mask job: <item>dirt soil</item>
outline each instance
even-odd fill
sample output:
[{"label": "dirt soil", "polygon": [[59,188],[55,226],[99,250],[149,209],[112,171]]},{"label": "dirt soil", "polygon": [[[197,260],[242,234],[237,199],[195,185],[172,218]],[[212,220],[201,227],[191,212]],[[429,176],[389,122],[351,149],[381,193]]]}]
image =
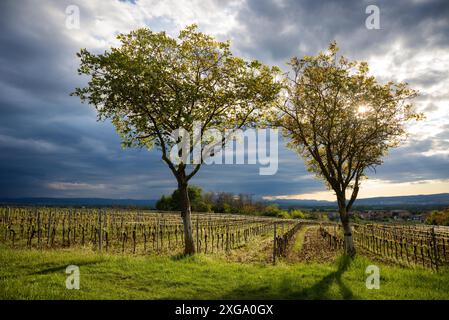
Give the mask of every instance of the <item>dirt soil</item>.
[{"label": "dirt soil", "polygon": [[[299,252],[294,250],[294,245],[290,246],[290,249],[286,256],[287,261],[294,262],[304,262],[308,263],[317,262],[330,262],[335,260],[337,256],[338,252],[332,249],[328,246],[320,235],[318,231],[318,227],[305,227],[307,228],[304,234],[304,238]],[[300,239],[295,238],[302,235],[302,233],[297,231],[294,241],[291,242],[293,244],[297,241],[301,241]]]}]

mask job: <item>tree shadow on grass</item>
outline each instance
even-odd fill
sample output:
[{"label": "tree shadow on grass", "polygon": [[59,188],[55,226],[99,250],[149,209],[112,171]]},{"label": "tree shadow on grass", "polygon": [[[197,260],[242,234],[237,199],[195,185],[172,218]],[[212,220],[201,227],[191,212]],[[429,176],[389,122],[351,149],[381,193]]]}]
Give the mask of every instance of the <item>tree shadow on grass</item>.
[{"label": "tree shadow on grass", "polygon": [[180,261],[194,258],[194,255],[191,254],[180,253],[170,256],[170,259],[174,261]]},{"label": "tree shadow on grass", "polygon": [[220,298],[225,299],[301,299],[310,300],[314,299],[319,300],[334,299],[339,298],[329,291],[334,282],[337,284],[342,299],[353,299],[355,298],[350,288],[342,281],[342,276],[348,269],[352,260],[350,257],[344,256],[339,259],[337,270],[330,273],[314,284],[310,287],[302,289],[298,287],[298,281],[290,276],[284,277],[280,285],[280,288],[274,288],[269,285],[263,285],[255,287],[254,285],[249,285],[241,286],[227,293]]},{"label": "tree shadow on grass", "polygon": [[[70,264],[63,264],[65,265],[60,265],[53,267],[46,268],[35,270],[37,271],[28,272],[21,274],[19,274],[21,273],[2,276],[1,279],[16,278],[17,278],[18,275],[23,276],[44,275],[58,272],[59,273],[64,273],[67,266],[72,265]],[[90,265],[94,265],[100,263],[97,261],[87,261],[89,262],[75,263],[71,263],[74,265],[78,266],[78,267]],[[36,268],[40,268],[37,265]]]},{"label": "tree shadow on grass", "polygon": [[342,299],[346,300],[353,299],[354,296],[350,288],[344,284],[342,280],[342,276],[347,270],[352,260],[349,256],[342,256],[338,262],[338,268],[336,271],[329,274],[323,278],[318,282],[311,287],[305,289],[301,292],[300,296],[306,299],[331,299],[332,297],[329,293],[330,288],[335,281],[339,289]]},{"label": "tree shadow on grass", "polygon": [[[72,264],[63,264],[65,265],[61,265],[49,268],[43,269],[30,273],[28,274],[31,275],[42,275],[57,272],[65,272],[65,269],[70,265],[72,265]],[[100,263],[97,261],[91,261],[89,262],[77,263],[73,263],[73,265],[77,266],[79,267],[84,266],[90,265],[94,265]]]}]

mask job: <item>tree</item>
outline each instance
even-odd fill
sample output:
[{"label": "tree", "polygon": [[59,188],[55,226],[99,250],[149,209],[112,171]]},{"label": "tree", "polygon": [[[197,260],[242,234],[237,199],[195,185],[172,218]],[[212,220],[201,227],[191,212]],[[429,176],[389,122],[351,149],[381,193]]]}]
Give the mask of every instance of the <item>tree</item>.
[{"label": "tree", "polygon": [[[198,31],[196,25],[191,25],[180,32],[177,39],[169,36],[164,32],[155,33],[146,28],[138,29],[127,34],[120,34],[117,38],[122,44],[101,54],[95,54],[83,49],[77,54],[81,60],[78,74],[91,76],[87,86],[83,88],[77,88],[73,94],[96,108],[99,120],[110,119],[121,136],[123,147],[149,148],[156,146],[162,152],[162,160],[167,164],[177,181],[182,200],[181,214],[183,219],[185,239],[185,254],[195,253],[192,231],[190,202],[187,189],[189,181],[200,169],[204,157],[210,155],[210,139],[206,134],[208,129],[214,128],[220,131],[236,129],[256,125],[266,109],[271,107],[278,95],[280,84],[274,80],[280,69],[266,66],[255,60],[247,61],[232,55],[229,42],[219,42],[212,37]],[[178,153],[179,159],[173,159],[170,150],[184,139],[180,136],[172,133],[181,128],[191,133],[195,123],[200,123],[199,136],[188,150],[191,152]],[[195,146],[199,146],[202,156],[199,162],[191,165],[188,160]]]},{"label": "tree", "polygon": [[[193,211],[202,212],[211,212],[212,208],[211,204],[206,201],[208,200],[204,198],[202,194],[202,190],[199,186],[189,185],[188,188],[188,194],[190,202],[191,208]],[[182,198],[178,188],[169,196],[162,195],[162,197],[157,201],[156,205],[156,209],[160,210],[171,211],[169,210],[177,211],[182,210]]]},{"label": "tree", "polygon": [[294,209],[290,211],[290,217],[293,219],[306,219],[306,214],[300,210],[296,209]]},{"label": "tree", "polygon": [[[187,189],[191,207],[195,211],[197,211],[197,206],[201,201],[202,203],[202,190],[199,186],[190,185]],[[171,197],[173,206],[175,210],[182,210],[182,193],[181,195],[179,188],[172,193]]]},{"label": "tree", "polygon": [[426,217],[425,222],[426,224],[435,225],[440,225],[449,226],[449,208],[447,208],[441,211],[433,211]]},{"label": "tree", "polygon": [[[335,192],[344,233],[345,253],[352,256],[355,252],[348,213],[357,197],[361,180],[366,177],[365,172],[367,168],[374,168],[382,163],[382,159],[390,148],[395,147],[406,137],[406,124],[413,119],[420,119],[421,115],[416,113],[408,100],[416,96],[417,92],[409,88],[406,83],[392,83],[381,84],[373,77],[368,74],[368,65],[364,62],[352,62],[343,57],[338,57],[338,48],[335,42],[330,44],[328,52],[322,52],[316,56],[307,56],[302,59],[293,58],[290,64],[293,70],[293,76],[286,79],[286,100],[280,106],[277,115],[277,124],[282,127],[284,136],[288,139],[288,146],[299,153],[304,159],[308,170],[327,183],[327,187]],[[350,195],[347,199],[347,190]]]},{"label": "tree", "polygon": [[169,197],[164,196],[166,195],[161,195],[163,196],[157,201],[155,206],[157,210],[169,211],[173,210],[172,199],[169,195]]}]

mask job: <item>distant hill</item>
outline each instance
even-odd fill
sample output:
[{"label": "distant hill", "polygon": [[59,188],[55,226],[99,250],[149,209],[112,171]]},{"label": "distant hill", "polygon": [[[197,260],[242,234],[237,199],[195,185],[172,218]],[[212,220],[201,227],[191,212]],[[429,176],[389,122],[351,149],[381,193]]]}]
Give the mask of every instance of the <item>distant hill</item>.
[{"label": "distant hill", "polygon": [[[441,193],[443,194],[419,195],[404,196],[378,197],[357,199],[353,206],[375,206],[390,207],[407,206],[405,207],[414,206],[449,206],[449,193]],[[336,201],[306,200],[286,200],[273,200],[271,201],[283,207],[336,207],[337,205]]]},{"label": "distant hill", "polygon": [[[133,206],[154,208],[157,200],[121,199],[93,198],[33,198],[0,198],[0,204],[5,205],[30,205],[53,206],[117,206],[124,207]],[[354,207],[440,207],[449,206],[449,193],[444,193],[440,194],[402,196],[386,197],[377,197],[360,199],[356,200]],[[336,208],[338,204],[334,201],[308,200],[272,200],[271,202],[285,208]]]},{"label": "distant hill", "polygon": [[95,198],[31,198],[0,198],[0,204],[7,205],[31,205],[54,206],[118,206],[123,207],[132,206],[145,207],[149,207],[153,208],[157,200],[149,200],[127,199],[117,199]]}]

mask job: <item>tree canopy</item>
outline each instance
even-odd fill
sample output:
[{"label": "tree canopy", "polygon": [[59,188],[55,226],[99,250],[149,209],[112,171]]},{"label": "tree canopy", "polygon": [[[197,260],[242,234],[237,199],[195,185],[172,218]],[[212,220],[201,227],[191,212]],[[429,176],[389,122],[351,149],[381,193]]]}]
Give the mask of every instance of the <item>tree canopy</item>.
[{"label": "tree canopy", "polygon": [[[306,56],[302,59],[294,58],[290,61],[294,75],[287,86],[288,98],[280,108],[282,116],[279,123],[289,141],[289,147],[299,152],[306,161],[306,165],[309,170],[325,180],[329,187],[341,194],[348,187],[354,190],[353,196],[356,197],[361,178],[365,176],[365,168],[374,168],[382,163],[382,159],[390,148],[397,146],[406,136],[406,123],[412,119],[418,119],[422,116],[415,112],[412,104],[406,101],[416,96],[417,92],[409,88],[406,83],[393,83],[379,84],[376,79],[368,74],[368,63],[351,61],[337,56],[338,48],[335,42],[329,46],[329,51],[315,56]],[[348,207],[352,204],[350,200]]]},{"label": "tree canopy", "polygon": [[[416,91],[409,88],[407,84],[390,82],[381,85],[374,76],[369,75],[368,63],[364,62],[350,61],[342,56],[338,56],[338,45],[333,41],[326,52],[322,52],[315,56],[306,56],[301,59],[293,58],[290,63],[294,74],[286,80],[286,99],[279,109],[277,125],[282,126],[284,136],[289,140],[288,145],[302,156],[309,171],[326,182],[327,186],[336,193],[342,221],[347,227],[347,214],[357,197],[361,180],[366,177],[366,168],[374,168],[382,163],[384,157],[389,149],[397,146],[406,136],[406,124],[413,119],[420,119],[421,115],[415,112],[409,100],[417,95]],[[347,202],[346,190],[352,190]],[[350,235],[350,228],[344,232]]]},{"label": "tree canopy", "polygon": [[[83,48],[78,55],[81,59],[79,74],[85,74],[91,77],[86,87],[76,89],[74,94],[96,107],[99,119],[111,119],[121,137],[125,147],[133,146],[150,148],[155,145],[161,149],[163,158],[178,179],[190,180],[202,164],[196,164],[191,173],[183,175],[186,160],[177,164],[170,160],[169,151],[178,141],[171,136],[174,131],[182,128],[192,133],[195,120],[201,124],[200,137],[210,127],[221,131],[258,125],[267,109],[273,106],[281,86],[276,80],[279,70],[276,66],[271,68],[256,60],[248,61],[232,55],[229,42],[221,42],[208,35],[198,31],[196,25],[191,25],[180,32],[177,39],[171,37],[164,32],[157,33],[145,28],[118,35],[121,45],[102,54],[93,54]],[[205,138],[201,145],[202,151],[209,141]]]}]

